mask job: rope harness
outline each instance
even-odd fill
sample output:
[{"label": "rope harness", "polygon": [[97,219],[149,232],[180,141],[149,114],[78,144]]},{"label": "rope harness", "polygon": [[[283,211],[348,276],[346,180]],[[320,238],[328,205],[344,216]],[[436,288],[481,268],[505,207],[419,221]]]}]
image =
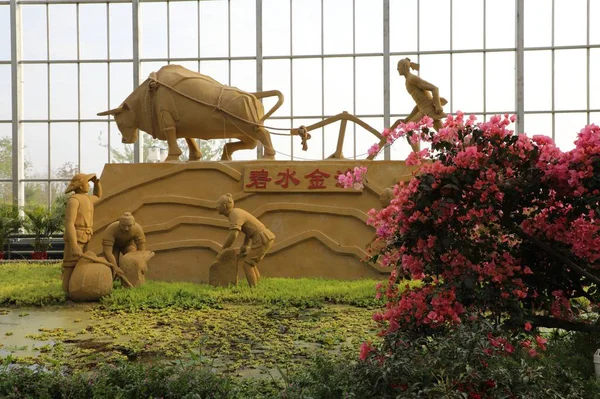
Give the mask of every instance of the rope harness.
[{"label": "rope harness", "polygon": [[[266,126],[261,123],[255,121],[251,121],[241,117],[229,111],[221,106],[222,96],[225,90],[223,85],[218,98],[217,104],[211,104],[191,96],[169,85],[162,82],[155,78],[154,72],[149,78],[149,99],[148,104],[150,109],[149,112],[152,126],[150,134],[155,138],[154,129],[154,123],[155,119],[154,112],[154,96],[159,86],[163,86],[185,98],[202,105],[212,108],[225,114],[224,123],[224,139],[225,137],[225,118],[230,117],[255,127],[255,129],[262,128],[271,130],[286,131],[288,134],[269,132],[271,134],[283,136],[293,135],[297,135],[301,137],[302,148],[305,152],[308,149],[307,144],[307,140],[311,138],[305,126],[301,126],[297,129],[289,129]],[[233,126],[245,135],[254,140],[256,139],[251,136],[230,120]]]}]

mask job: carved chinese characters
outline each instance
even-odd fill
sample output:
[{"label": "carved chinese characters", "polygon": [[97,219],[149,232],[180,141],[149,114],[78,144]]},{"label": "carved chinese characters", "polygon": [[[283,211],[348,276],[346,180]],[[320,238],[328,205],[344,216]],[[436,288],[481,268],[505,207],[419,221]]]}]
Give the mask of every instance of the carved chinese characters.
[{"label": "carved chinese characters", "polygon": [[310,163],[302,164],[296,163],[292,165],[276,163],[278,164],[251,164],[245,168],[243,186],[244,191],[249,192],[330,192],[356,193],[361,191],[344,189],[337,180],[337,176],[346,173],[348,167],[342,167],[334,163],[320,163],[317,165]]}]

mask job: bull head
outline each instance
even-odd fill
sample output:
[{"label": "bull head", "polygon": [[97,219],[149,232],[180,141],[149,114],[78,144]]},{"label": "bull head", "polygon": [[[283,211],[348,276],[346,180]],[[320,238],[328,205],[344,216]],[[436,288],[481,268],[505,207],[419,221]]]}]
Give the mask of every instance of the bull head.
[{"label": "bull head", "polygon": [[131,144],[136,142],[138,138],[138,129],[136,123],[136,116],[134,111],[130,109],[128,105],[124,102],[119,107],[99,113],[96,115],[101,116],[113,115],[116,123],[122,135],[122,143],[127,144]]}]

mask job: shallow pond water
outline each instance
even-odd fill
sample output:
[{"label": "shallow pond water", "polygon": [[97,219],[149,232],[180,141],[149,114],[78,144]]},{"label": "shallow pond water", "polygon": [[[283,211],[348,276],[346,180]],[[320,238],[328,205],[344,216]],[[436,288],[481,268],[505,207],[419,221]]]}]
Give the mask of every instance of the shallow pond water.
[{"label": "shallow pond water", "polygon": [[37,335],[41,332],[61,329],[68,333],[84,329],[90,325],[98,322],[92,320],[90,311],[93,305],[83,304],[67,307],[61,306],[38,308],[0,308],[0,357],[5,357],[9,355],[24,357],[25,356],[36,356],[55,344],[54,339],[42,340],[36,340],[27,336]]},{"label": "shallow pond water", "polygon": [[160,361],[179,362],[198,362],[217,371],[244,377],[261,378],[279,377],[279,366],[283,370],[309,361],[316,351],[336,352],[343,351],[355,352],[362,341],[374,339],[376,332],[371,317],[373,310],[342,305],[327,305],[319,309],[300,309],[254,304],[223,304],[214,308],[187,310],[173,308],[151,309],[128,312],[107,310],[97,304],[36,308],[0,308],[0,362],[9,355],[14,364],[65,367],[69,369],[92,370],[100,363],[112,363],[121,360],[148,363]]}]

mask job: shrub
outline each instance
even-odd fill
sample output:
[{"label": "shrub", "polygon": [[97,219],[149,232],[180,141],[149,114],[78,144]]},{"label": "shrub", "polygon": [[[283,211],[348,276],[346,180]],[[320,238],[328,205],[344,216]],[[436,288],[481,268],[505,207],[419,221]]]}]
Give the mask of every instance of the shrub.
[{"label": "shrub", "polygon": [[[600,331],[600,326],[592,323],[596,317],[590,310],[600,299],[600,217],[600,127],[591,124],[580,131],[573,151],[561,152],[548,137],[515,134],[507,128],[513,118],[495,116],[488,122],[476,124],[474,116],[466,120],[461,112],[456,117],[448,116],[442,130],[433,132],[430,118],[424,118],[420,125],[410,123],[384,133],[390,137],[408,136],[412,142],[422,140],[431,141],[431,148],[409,155],[406,164],[423,164],[418,173],[406,184],[398,183],[390,205],[378,212],[371,211],[369,223],[376,227],[378,237],[374,256],[394,269],[386,291],[388,301],[387,310],[376,317],[388,333],[403,328],[428,333],[438,328],[456,324],[473,317],[482,317],[533,330],[540,326],[585,331]],[[422,287],[400,293],[397,282],[401,278],[422,280]]]}]

